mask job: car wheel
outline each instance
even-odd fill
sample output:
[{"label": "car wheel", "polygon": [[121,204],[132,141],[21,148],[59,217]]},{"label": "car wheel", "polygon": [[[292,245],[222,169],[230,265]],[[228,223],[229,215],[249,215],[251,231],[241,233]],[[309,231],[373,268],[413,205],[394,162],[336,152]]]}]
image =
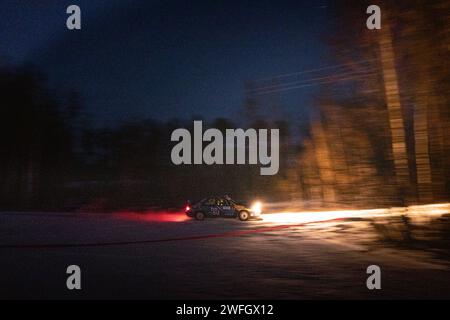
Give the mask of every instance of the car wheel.
[{"label": "car wheel", "polygon": [[195,215],[195,219],[200,221],[205,219],[205,214],[203,212],[199,211],[200,212],[196,212]]},{"label": "car wheel", "polygon": [[240,211],[238,216],[241,221],[246,221],[248,220],[250,216],[248,212],[246,211]]}]

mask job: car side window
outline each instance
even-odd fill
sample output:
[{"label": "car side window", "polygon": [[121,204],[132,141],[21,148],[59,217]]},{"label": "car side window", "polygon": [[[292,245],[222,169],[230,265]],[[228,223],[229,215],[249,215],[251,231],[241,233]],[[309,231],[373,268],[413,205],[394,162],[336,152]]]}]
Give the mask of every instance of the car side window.
[{"label": "car side window", "polygon": [[217,203],[215,203],[219,206],[226,206],[227,204],[226,200],[222,199],[217,199]]},{"label": "car side window", "polygon": [[203,204],[208,206],[212,206],[216,204],[216,199],[214,198],[209,198],[205,200]]}]

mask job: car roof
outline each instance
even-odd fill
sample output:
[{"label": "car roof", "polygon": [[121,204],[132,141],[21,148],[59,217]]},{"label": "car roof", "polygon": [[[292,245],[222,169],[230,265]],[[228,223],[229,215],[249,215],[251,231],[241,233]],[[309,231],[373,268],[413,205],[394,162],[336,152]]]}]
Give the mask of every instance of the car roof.
[{"label": "car roof", "polygon": [[199,201],[202,202],[210,199],[223,200],[233,200],[230,198],[231,199],[227,199],[223,196],[209,196],[211,197],[206,197]]}]

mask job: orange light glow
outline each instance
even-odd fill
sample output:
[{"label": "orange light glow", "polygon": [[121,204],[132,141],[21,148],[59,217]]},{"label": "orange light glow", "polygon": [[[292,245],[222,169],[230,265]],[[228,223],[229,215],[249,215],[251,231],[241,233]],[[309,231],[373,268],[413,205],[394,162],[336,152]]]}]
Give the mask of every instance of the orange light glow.
[{"label": "orange light glow", "polygon": [[450,203],[444,203],[442,204],[436,204],[426,205],[395,208],[386,208],[362,210],[345,210],[323,211],[312,211],[306,212],[302,211],[296,212],[288,212],[290,211],[272,213],[263,215],[263,221],[268,222],[287,224],[295,224],[321,222],[340,219],[353,218],[371,218],[383,216],[415,215],[427,216],[450,213]]}]

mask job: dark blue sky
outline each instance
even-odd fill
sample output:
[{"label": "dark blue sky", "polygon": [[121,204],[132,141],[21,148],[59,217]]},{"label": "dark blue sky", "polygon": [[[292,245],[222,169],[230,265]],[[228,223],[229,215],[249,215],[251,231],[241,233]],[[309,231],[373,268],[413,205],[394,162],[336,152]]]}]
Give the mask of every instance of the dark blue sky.
[{"label": "dark blue sky", "polygon": [[[189,119],[194,115],[201,115],[208,119],[221,116],[236,119],[243,106],[244,81],[314,68],[325,64],[326,48],[323,41],[327,28],[327,1],[211,1],[151,1],[117,0],[75,1],[49,0],[33,1],[1,0],[2,16],[0,20],[0,57],[6,57],[14,64],[31,63],[38,65],[48,77],[50,85],[60,90],[78,90],[83,97],[86,109],[97,125],[112,125],[121,120],[144,117],[167,119],[176,117]],[[315,88],[308,87],[281,93],[282,115],[293,118],[304,118]],[[80,5],[82,13],[82,30],[70,31],[66,29],[66,7],[71,4]]]}]

